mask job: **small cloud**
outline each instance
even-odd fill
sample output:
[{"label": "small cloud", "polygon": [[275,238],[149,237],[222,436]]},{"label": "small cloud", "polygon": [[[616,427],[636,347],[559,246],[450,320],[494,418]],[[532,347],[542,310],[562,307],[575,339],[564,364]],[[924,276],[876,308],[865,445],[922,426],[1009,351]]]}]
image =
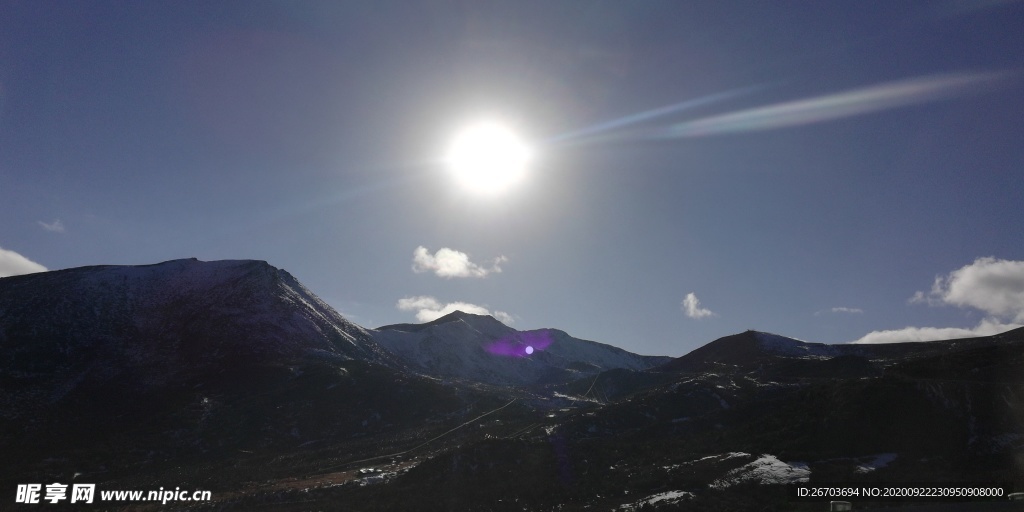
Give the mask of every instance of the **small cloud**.
[{"label": "small cloud", "polygon": [[486,307],[459,301],[448,303],[443,303],[430,296],[415,296],[399,299],[396,304],[397,309],[405,311],[416,311],[416,319],[421,322],[429,322],[458,310],[467,313],[481,315],[491,315],[503,323],[510,324],[514,321],[512,315],[502,311],[491,311]]},{"label": "small cloud", "polygon": [[400,298],[396,305],[397,308],[404,311],[422,309],[441,309],[441,304],[435,298],[428,296],[417,296],[413,297]]},{"label": "small cloud", "polygon": [[700,302],[694,293],[688,293],[681,304],[682,311],[690,318],[698,319],[716,315],[708,309],[700,307]]},{"label": "small cloud", "polygon": [[946,275],[936,277],[929,292],[918,291],[907,301],[912,304],[926,303],[931,306],[949,305],[977,309],[989,315],[973,328],[953,328],[907,327],[902,329],[871,332],[853,343],[885,343],[915,341],[928,341],[992,335],[1001,333],[1024,325],[1024,261],[1003,260],[992,257],[982,257],[967,265]]},{"label": "small cloud", "polygon": [[52,223],[48,223],[41,221],[36,222],[45,230],[50,232],[61,233],[65,233],[65,227],[60,219],[55,219]]},{"label": "small cloud", "polygon": [[502,311],[495,311],[493,314],[494,317],[503,323],[507,325],[514,323],[514,319],[512,315]]},{"label": "small cloud", "polygon": [[835,313],[858,314],[863,314],[864,312],[861,308],[838,307],[834,307],[827,311],[820,311],[814,314],[817,316],[825,312]]},{"label": "small cloud", "polygon": [[47,271],[48,269],[42,265],[32,261],[13,251],[7,250],[0,248],[0,277],[6,277]]},{"label": "small cloud", "polygon": [[863,310],[859,308],[835,307],[830,309],[832,313],[841,313],[858,314],[862,314]]},{"label": "small cloud", "polygon": [[494,260],[490,268],[479,265],[470,261],[468,254],[449,248],[441,248],[435,254],[431,255],[426,247],[418,246],[414,251],[412,268],[414,272],[419,273],[431,271],[440,277],[446,278],[461,277],[473,277],[482,278],[492,273],[501,273],[500,264],[508,260],[505,256],[500,256]]}]

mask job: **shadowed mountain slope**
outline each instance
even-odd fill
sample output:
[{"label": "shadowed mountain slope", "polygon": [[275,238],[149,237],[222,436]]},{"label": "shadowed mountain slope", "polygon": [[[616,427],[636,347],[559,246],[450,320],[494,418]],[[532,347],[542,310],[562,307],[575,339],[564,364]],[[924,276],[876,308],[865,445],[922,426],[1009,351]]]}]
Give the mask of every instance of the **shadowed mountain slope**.
[{"label": "shadowed mountain slope", "polygon": [[[1009,482],[1024,486],[1024,329],[984,338],[892,345],[823,345],[755,331],[720,338],[678,359],[641,356],[554,330],[518,331],[490,317],[457,312],[424,324],[399,324],[368,331],[345,320],[283,271],[261,262],[180,260],[142,267],[89,267],[0,279],[0,451],[10,463],[0,470],[0,488],[27,482],[95,482],[99,490],[175,487],[213,490],[214,503],[175,503],[174,510],[578,510],[822,510],[827,503],[793,503],[784,483]],[[871,503],[858,500],[854,509],[871,509]]]},{"label": "shadowed mountain slope", "polygon": [[401,324],[384,326],[372,331],[376,341],[393,352],[411,367],[429,375],[501,385],[532,386],[570,381],[611,369],[643,370],[668,361],[667,357],[637,355],[613,346],[575,338],[560,330],[550,329],[518,331],[489,316],[456,311],[425,324]]}]

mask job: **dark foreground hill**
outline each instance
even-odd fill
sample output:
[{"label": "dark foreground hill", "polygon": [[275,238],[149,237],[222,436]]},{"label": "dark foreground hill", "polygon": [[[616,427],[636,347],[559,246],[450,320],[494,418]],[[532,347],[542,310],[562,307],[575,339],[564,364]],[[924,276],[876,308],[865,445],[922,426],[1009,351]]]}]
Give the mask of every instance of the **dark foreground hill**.
[{"label": "dark foreground hill", "polygon": [[[405,439],[415,440],[499,399],[458,391],[405,371],[394,356],[374,342],[366,330],[347,321],[288,274],[263,262],[180,260],[142,267],[110,266],[80,268],[0,279],[0,451],[11,461],[0,473],[14,480],[68,480],[74,473],[101,480],[149,476],[149,482],[178,481],[187,473],[211,484],[262,474],[288,474],[289,460],[317,450],[316,460],[298,464],[307,470],[348,458],[371,456]],[[276,465],[263,464],[276,456]]]},{"label": "dark foreground hill", "polygon": [[[827,501],[794,502],[786,483],[1011,483],[1024,491],[1024,329],[976,339],[880,346],[822,345],[751,331],[723,338],[672,361],[644,358],[591,342],[577,344],[556,335],[534,339],[488,318],[460,313],[432,323],[366,330],[345,320],[283,271],[261,262],[202,262],[186,260],[145,267],[93,267],[0,279],[0,451],[7,462],[0,471],[0,499],[13,500],[17,483],[95,483],[98,490],[175,488],[211,490],[213,502],[155,505],[142,502],[97,504],[99,510],[564,510],[827,510]],[[422,346],[463,346],[468,375],[446,374],[435,353]],[[532,373],[529,356],[566,371],[545,387],[539,381],[486,381],[487,372],[539,379],[550,370]],[[421,358],[394,355],[377,341],[384,330],[400,341],[414,340]],[[495,348],[503,362],[494,367],[475,350],[482,346]],[[855,511],[894,504],[854,498]],[[553,348],[562,343],[572,358]]]}]

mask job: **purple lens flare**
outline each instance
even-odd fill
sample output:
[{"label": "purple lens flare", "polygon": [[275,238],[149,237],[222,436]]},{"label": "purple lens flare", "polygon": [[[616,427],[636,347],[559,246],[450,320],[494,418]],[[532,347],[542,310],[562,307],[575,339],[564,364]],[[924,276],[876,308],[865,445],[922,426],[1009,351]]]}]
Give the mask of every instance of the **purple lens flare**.
[{"label": "purple lens flare", "polygon": [[527,357],[538,351],[543,351],[554,342],[548,330],[544,330],[517,332],[498,339],[485,345],[484,348],[490,354],[507,357],[516,357],[520,358]]}]

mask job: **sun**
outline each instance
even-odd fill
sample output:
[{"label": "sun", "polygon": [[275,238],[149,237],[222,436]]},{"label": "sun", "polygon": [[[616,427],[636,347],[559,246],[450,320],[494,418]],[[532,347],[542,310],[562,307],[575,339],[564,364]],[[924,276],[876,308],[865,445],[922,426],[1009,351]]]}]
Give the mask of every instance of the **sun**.
[{"label": "sun", "polygon": [[511,130],[500,123],[485,121],[468,126],[457,133],[448,149],[445,159],[446,164],[458,183],[471,192],[482,194],[495,194],[506,190],[521,180],[525,174],[527,165],[531,157],[531,151],[523,141]]}]

